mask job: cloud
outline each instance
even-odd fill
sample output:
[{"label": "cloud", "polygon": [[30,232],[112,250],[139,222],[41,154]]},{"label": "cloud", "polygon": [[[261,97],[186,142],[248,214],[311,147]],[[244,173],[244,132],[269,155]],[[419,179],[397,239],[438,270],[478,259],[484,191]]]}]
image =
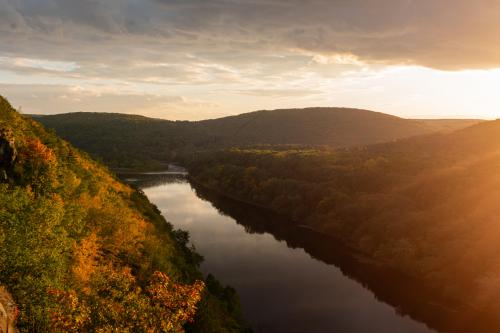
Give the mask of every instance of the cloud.
[{"label": "cloud", "polygon": [[296,89],[290,88],[292,89],[247,89],[234,91],[234,93],[239,94],[254,96],[262,97],[289,98],[290,96],[301,97],[307,97],[322,94],[322,92],[317,90],[305,89]]},{"label": "cloud", "polygon": [[352,56],[365,62],[408,63],[444,69],[484,68],[500,66],[500,48],[497,43],[500,32],[500,2],[493,0],[241,0],[181,0],[0,0],[0,15],[1,51],[8,54],[27,57],[35,53],[40,57],[62,61],[94,62],[110,62],[126,55],[134,59],[141,58],[151,62],[161,61],[173,54],[177,56],[189,53],[209,56],[222,51],[228,52],[227,59],[234,52],[236,57],[249,53],[244,62],[251,63],[253,53],[287,52],[294,50],[313,52],[325,56],[342,54]]},{"label": "cloud", "polygon": [[[453,72],[468,69],[483,69],[500,67],[500,1],[493,0],[178,0],[0,0],[0,92],[33,112],[64,112],[77,110],[131,112],[175,119],[200,119],[207,116],[230,114],[262,108],[322,105],[343,101],[342,96],[359,81],[369,82],[366,76],[376,75],[386,67],[426,67]],[[346,103],[363,102],[362,106],[380,106],[369,101],[383,99],[390,105],[389,101],[405,98],[380,89],[384,96],[368,96],[372,100],[349,99]],[[40,97],[36,103],[25,93],[32,90]],[[81,87],[84,92],[71,91],[75,87]],[[100,96],[87,93],[100,90]]]}]

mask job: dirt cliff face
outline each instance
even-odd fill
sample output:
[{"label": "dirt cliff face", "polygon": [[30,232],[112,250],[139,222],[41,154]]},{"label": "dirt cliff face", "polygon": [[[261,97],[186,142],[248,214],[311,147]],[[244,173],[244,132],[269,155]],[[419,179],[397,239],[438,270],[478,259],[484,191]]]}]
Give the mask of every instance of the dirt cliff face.
[{"label": "dirt cliff face", "polygon": [[17,332],[15,326],[15,322],[17,315],[17,308],[9,293],[2,287],[0,287],[0,333],[13,333]]}]

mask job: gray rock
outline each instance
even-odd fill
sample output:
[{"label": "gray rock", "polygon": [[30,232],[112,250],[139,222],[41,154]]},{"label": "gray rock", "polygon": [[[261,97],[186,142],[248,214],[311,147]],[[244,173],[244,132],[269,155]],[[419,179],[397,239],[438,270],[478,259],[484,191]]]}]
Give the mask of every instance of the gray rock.
[{"label": "gray rock", "polygon": [[11,131],[4,129],[0,129],[0,180],[7,177],[12,174],[13,169],[17,156],[17,151],[15,147],[15,143]]}]

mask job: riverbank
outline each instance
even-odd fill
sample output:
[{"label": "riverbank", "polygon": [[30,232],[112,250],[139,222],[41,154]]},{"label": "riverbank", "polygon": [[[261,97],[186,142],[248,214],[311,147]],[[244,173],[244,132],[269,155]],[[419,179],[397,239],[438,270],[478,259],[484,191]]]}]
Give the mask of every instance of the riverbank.
[{"label": "riverbank", "polygon": [[[260,233],[267,232],[272,234],[278,239],[286,241],[289,246],[302,248],[316,258],[328,264],[338,266],[344,273],[358,281],[374,292],[377,297],[395,307],[397,311],[423,322],[443,332],[466,333],[473,331],[495,333],[500,330],[500,324],[496,319],[496,313],[492,311],[484,311],[475,307],[466,300],[444,295],[440,290],[428,284],[416,276],[412,276],[391,265],[377,260],[368,253],[363,252],[347,244],[337,237],[317,231],[309,226],[304,226],[292,221],[285,216],[277,214],[270,209],[226,194],[216,189],[208,187],[190,175],[189,180],[196,190],[198,195],[209,201],[223,213],[233,217],[251,231]],[[249,210],[255,215],[260,210],[264,215],[256,219],[262,221],[257,223],[248,218]],[[470,322],[457,325],[458,318],[476,318]],[[246,208],[234,209],[235,205],[246,206]]]},{"label": "riverbank", "polygon": [[[470,332],[456,329],[453,323],[457,317],[468,317],[479,318],[471,329],[482,326],[481,332],[497,332],[500,326],[495,326],[495,313],[486,311],[476,308],[464,300],[444,295],[441,291],[415,276],[410,275],[387,263],[378,260],[368,253],[351,246],[338,237],[316,230],[312,226],[300,224],[277,214],[268,207],[251,202],[223,192],[217,188],[211,187],[190,174],[186,176],[199,195],[209,201],[228,216],[238,216],[235,212],[224,208],[222,201],[230,201],[234,204],[246,206],[243,210],[247,216],[249,210],[253,212],[260,211],[273,216],[262,219],[265,223],[259,225],[242,223],[247,228],[261,232],[269,232],[293,246],[302,248],[312,255],[328,264],[340,267],[342,271],[368,287],[381,299],[395,307],[399,311],[439,329],[445,332]],[[246,216],[239,216],[238,221],[247,221]],[[151,177],[155,172],[146,174]],[[151,181],[148,187],[155,183]],[[342,256],[336,255],[343,252]]]},{"label": "riverbank", "polygon": [[[301,333],[344,332],[363,333],[371,331],[388,332],[436,333],[397,311],[386,303],[384,297],[374,296],[364,280],[357,280],[350,272],[364,272],[368,275],[368,270],[360,269],[358,264],[333,242],[302,228],[293,227],[274,215],[259,209],[222,198],[218,199],[208,195],[185,180],[173,179],[170,183],[163,176],[155,186],[149,181],[144,192],[174,226],[189,231],[191,242],[205,259],[201,266],[202,272],[214,274],[223,282],[234,287],[240,296],[245,314],[257,332],[290,333]],[[387,281],[381,274],[376,280]]]},{"label": "riverbank", "polygon": [[147,174],[168,173],[166,172],[175,173],[177,172],[182,173],[187,173],[186,169],[174,163],[170,162],[162,162],[157,165],[153,166],[139,167],[134,168],[132,167],[110,167],[110,170],[116,174]]}]

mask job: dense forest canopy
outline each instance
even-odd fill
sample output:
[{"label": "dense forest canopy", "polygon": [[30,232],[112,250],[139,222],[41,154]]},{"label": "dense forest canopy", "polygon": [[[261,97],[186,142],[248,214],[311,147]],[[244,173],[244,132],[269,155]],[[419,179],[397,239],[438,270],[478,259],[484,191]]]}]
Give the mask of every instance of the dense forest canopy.
[{"label": "dense forest canopy", "polygon": [[65,137],[114,166],[143,167],[161,166],[162,161],[175,160],[188,167],[192,180],[223,195],[286,215],[293,222],[337,239],[379,263],[421,280],[446,299],[454,299],[460,306],[491,314],[499,310],[500,280],[500,263],[498,256],[500,240],[499,211],[496,203],[500,197],[500,121],[480,122],[472,120],[408,120],[363,110],[317,108],[319,109],[263,111],[237,116],[199,122],[173,122],[130,115],[81,113],[39,117],[41,121]]},{"label": "dense forest canopy", "polygon": [[459,299],[462,305],[494,313],[499,310],[500,280],[500,206],[500,121],[491,121],[447,134],[435,134],[360,148],[332,149],[294,149],[283,147],[232,148],[203,154],[195,154],[185,160],[194,181],[233,198],[269,209],[287,216],[296,223],[336,238],[384,264],[421,279],[444,295]]},{"label": "dense forest canopy", "polygon": [[35,116],[38,120],[78,147],[105,161],[109,166],[120,167],[153,168],[162,166],[161,162],[172,160],[180,153],[187,151],[259,144],[327,145],[333,147],[346,147],[385,142],[407,137],[441,131],[449,131],[477,122],[477,120],[410,120],[365,110],[341,108],[310,108],[306,109],[296,109],[253,112],[235,116],[197,122],[160,120],[139,116],[119,114],[87,113],[75,113],[47,116]]},{"label": "dense forest canopy", "polygon": [[18,328],[23,332],[176,332],[187,330],[194,332],[239,332],[248,329],[242,319],[237,297],[233,289],[221,286],[212,276],[204,280],[197,267],[202,259],[189,245],[189,235],[185,232],[173,229],[141,192],[121,183],[103,167],[35,121],[16,112],[5,99],[0,97],[0,287],[5,288],[12,296],[18,309],[16,313]]}]

